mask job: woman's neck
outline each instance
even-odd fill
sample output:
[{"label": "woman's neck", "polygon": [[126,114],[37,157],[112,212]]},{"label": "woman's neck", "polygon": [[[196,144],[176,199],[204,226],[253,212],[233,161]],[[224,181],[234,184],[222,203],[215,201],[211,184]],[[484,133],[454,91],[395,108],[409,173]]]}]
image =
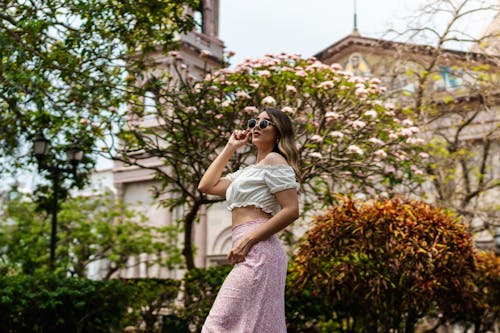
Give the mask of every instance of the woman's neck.
[{"label": "woman's neck", "polygon": [[267,155],[273,151],[273,147],[265,147],[267,148],[262,148],[258,149],[257,154],[256,160],[256,164],[262,161]]}]

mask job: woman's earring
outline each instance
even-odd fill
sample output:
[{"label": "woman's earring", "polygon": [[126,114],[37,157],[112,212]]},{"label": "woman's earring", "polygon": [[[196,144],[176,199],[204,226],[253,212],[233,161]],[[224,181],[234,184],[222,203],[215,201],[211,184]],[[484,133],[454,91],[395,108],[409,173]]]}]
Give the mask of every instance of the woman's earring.
[{"label": "woman's earring", "polygon": [[276,140],[277,145],[278,144],[280,140],[279,136]]}]

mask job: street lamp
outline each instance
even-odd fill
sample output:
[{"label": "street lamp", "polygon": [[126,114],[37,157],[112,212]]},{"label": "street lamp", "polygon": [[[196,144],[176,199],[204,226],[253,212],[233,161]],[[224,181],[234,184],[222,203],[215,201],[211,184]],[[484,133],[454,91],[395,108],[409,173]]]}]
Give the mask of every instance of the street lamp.
[{"label": "street lamp", "polygon": [[50,263],[49,261],[50,270],[53,271],[55,266],[55,252],[57,237],[57,222],[59,185],[60,177],[65,173],[71,172],[75,174],[77,167],[83,156],[83,151],[76,145],[72,145],[66,150],[67,156],[67,160],[70,164],[72,166],[68,168],[59,166],[48,161],[50,146],[50,141],[45,138],[41,133],[33,143],[33,152],[37,160],[39,169],[49,171],[51,174],[53,191],[52,212],[50,247]]}]

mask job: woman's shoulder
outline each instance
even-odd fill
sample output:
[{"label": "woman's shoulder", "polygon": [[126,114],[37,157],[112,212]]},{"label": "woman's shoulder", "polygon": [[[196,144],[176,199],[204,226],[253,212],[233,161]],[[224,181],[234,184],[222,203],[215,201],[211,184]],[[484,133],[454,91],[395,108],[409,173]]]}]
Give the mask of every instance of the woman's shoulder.
[{"label": "woman's shoulder", "polygon": [[280,154],[275,152],[270,152],[259,164],[259,165],[266,166],[289,166],[286,159]]}]

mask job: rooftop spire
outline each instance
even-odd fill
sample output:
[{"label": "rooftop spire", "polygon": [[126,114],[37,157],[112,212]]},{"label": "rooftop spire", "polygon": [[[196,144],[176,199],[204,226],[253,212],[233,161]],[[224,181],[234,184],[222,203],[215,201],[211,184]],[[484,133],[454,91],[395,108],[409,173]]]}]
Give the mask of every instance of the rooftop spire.
[{"label": "rooftop spire", "polygon": [[358,29],[357,26],[357,0],[353,0],[353,28],[352,35],[359,35]]}]

